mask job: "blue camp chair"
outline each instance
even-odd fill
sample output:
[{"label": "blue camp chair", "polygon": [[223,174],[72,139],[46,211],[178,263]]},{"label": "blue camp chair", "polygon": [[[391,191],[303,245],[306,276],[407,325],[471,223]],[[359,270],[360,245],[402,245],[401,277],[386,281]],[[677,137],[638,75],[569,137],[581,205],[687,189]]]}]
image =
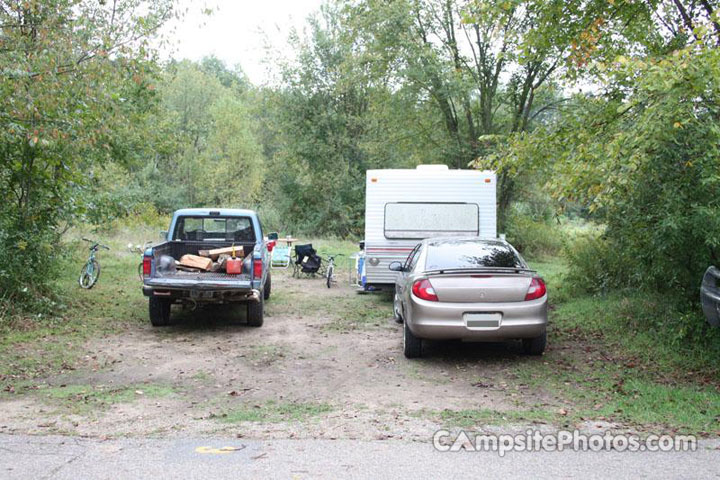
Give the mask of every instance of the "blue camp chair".
[{"label": "blue camp chair", "polygon": [[276,244],[272,251],[271,256],[271,268],[283,268],[287,269],[291,262],[291,247],[287,245],[283,246]]}]

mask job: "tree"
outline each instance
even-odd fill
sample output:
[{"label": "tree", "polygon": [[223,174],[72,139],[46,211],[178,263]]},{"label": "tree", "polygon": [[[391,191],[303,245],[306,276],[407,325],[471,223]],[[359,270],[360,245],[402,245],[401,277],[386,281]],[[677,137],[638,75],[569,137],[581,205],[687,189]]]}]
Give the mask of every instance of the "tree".
[{"label": "tree", "polygon": [[586,206],[607,227],[599,242],[575,257],[575,277],[584,279],[585,285],[613,288],[632,286],[695,298],[704,268],[719,261],[720,231],[720,205],[717,193],[720,189],[719,113],[720,85],[717,81],[720,56],[713,16],[702,5],[660,1],[645,4],[646,14],[633,16],[616,10],[615,17],[629,19],[628,29],[599,30],[596,46],[625,34],[623,43],[628,49],[611,58],[601,49],[588,51],[587,68],[576,72],[604,86],[592,94],[578,94],[561,113],[556,122],[530,133],[516,136],[497,155],[509,163],[522,165],[532,161],[541,163],[546,170],[549,188],[560,201],[576,201]]},{"label": "tree", "polygon": [[128,119],[122,113],[126,98],[121,94],[129,84],[143,90],[150,86],[146,76],[153,60],[148,38],[174,13],[170,0],[155,1],[131,0],[120,2],[104,2],[69,0],[28,1],[1,0],[0,7],[0,153],[2,160],[0,178],[4,207],[0,217],[0,255],[7,259],[0,272],[0,287],[6,296],[15,297],[26,291],[25,286],[46,285],[48,272],[39,272],[34,277],[27,270],[27,264],[47,265],[56,253],[51,244],[57,241],[62,226],[85,208],[82,190],[95,167],[110,158],[114,127]]},{"label": "tree", "polygon": [[[566,2],[548,2],[516,0],[504,2],[444,0],[440,2],[420,0],[398,0],[391,2],[367,0],[346,7],[357,36],[364,39],[365,57],[383,75],[392,77],[396,83],[415,88],[418,102],[430,101],[447,134],[444,162],[457,168],[465,168],[479,157],[484,157],[496,150],[497,143],[513,133],[527,131],[542,115],[560,102],[557,86],[551,81],[561,68],[570,46],[569,39],[561,35],[540,37],[538,30],[549,30],[549,17],[553,17],[554,24],[561,24],[569,14],[558,6]],[[501,229],[505,212],[513,199],[516,177],[499,163],[480,162],[499,169],[499,200]]]}]

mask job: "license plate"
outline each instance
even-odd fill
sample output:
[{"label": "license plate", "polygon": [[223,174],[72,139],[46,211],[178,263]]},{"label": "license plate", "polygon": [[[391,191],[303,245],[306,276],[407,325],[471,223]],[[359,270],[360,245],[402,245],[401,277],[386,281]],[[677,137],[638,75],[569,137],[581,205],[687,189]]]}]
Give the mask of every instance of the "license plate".
[{"label": "license plate", "polygon": [[499,328],[502,317],[502,313],[467,313],[463,315],[467,328]]},{"label": "license plate", "polygon": [[190,290],[190,297],[194,299],[200,299],[200,298],[204,299],[213,298],[215,292],[211,291],[206,291]]}]

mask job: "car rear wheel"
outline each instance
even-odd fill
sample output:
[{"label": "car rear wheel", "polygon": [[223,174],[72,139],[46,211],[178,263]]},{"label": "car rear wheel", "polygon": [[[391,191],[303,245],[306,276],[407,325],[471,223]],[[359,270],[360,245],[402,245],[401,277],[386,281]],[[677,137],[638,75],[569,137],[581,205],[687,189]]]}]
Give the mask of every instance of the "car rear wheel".
[{"label": "car rear wheel", "polygon": [[259,301],[249,301],[247,304],[247,321],[249,326],[256,327],[262,327],[264,320],[264,299],[261,294]]},{"label": "car rear wheel", "polygon": [[158,327],[170,325],[171,299],[151,297],[149,299],[149,315],[152,326]]},{"label": "car rear wheel", "polygon": [[543,334],[534,338],[522,339],[523,349],[526,354],[533,355],[542,355],[546,347],[547,341],[547,333],[543,331]]},{"label": "car rear wheel", "polygon": [[407,320],[403,326],[403,353],[406,358],[417,358],[421,357],[422,353],[422,339],[418,338],[411,332]]},{"label": "car rear wheel", "polygon": [[398,301],[397,294],[396,294],[394,299],[393,306],[393,317],[396,323],[401,323],[403,322],[403,318],[400,309],[401,305]]}]

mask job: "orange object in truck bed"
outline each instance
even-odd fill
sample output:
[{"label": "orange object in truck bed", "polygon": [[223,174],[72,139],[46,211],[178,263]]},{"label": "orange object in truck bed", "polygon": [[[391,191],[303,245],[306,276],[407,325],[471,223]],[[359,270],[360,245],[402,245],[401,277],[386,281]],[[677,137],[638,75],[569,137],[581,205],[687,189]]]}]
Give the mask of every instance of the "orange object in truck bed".
[{"label": "orange object in truck bed", "polygon": [[242,270],[243,258],[229,258],[226,262],[226,273],[231,274],[241,274]]}]

